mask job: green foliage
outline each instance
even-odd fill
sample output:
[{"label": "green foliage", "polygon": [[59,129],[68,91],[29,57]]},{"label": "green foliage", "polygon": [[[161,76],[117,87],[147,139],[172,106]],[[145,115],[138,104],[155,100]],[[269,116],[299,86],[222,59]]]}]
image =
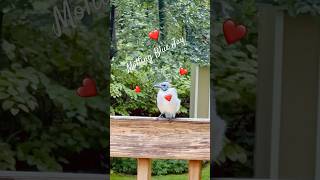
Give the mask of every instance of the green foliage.
[{"label": "green foliage", "polygon": [[137,164],[136,159],[126,158],[112,158],[111,161],[111,165],[112,167],[111,172],[114,173],[132,174],[136,174],[137,170]]},{"label": "green foliage", "polygon": [[[60,5],[61,1],[50,1],[50,3],[43,3],[38,0],[34,1],[25,1],[28,5],[19,4],[20,1],[4,1],[1,8],[4,13],[2,28],[3,33],[0,54],[1,63],[0,70],[0,169],[21,170],[18,164],[25,164],[26,169],[46,171],[62,171],[65,165],[69,163],[69,154],[78,154],[88,149],[103,154],[108,146],[108,138],[103,135],[108,132],[106,119],[100,118],[108,116],[106,91],[108,81],[105,71],[107,62],[105,50],[106,30],[104,22],[107,18],[104,13],[94,13],[90,16],[86,16],[83,21],[78,23],[75,29],[67,28],[59,39],[52,31],[52,27],[54,20],[51,10],[53,6]],[[99,91],[99,96],[86,99],[77,97],[76,90],[81,85],[82,79],[88,74],[96,80]]]},{"label": "green foliage", "polygon": [[[153,176],[152,179],[157,180],[183,180],[188,179],[188,174],[182,174],[180,175],[173,175],[157,176]],[[136,176],[130,175],[120,175],[113,173],[112,175],[111,173],[110,179],[115,180],[135,180],[136,178]],[[210,179],[210,166],[208,165],[202,169],[202,174],[201,179],[206,180]]]},{"label": "green foliage", "polygon": [[[188,165],[187,161],[183,160],[153,160],[152,163],[152,175],[156,175],[157,176],[161,175],[174,174],[179,174],[186,173],[188,170]],[[135,159],[127,158],[113,158],[112,161],[112,171],[113,173],[132,174],[136,174],[137,170],[137,164]]]},{"label": "green foliage", "polygon": [[[216,93],[217,107],[218,114],[226,121],[228,126],[224,149],[217,161],[217,166],[229,176],[252,176],[253,171],[254,128],[256,93],[257,69],[257,31],[256,14],[255,0],[245,1],[229,0],[221,4],[220,11],[218,5],[213,32],[213,37],[215,37],[215,41],[213,41],[213,52],[211,52],[214,60],[213,74]],[[248,32],[245,38],[235,44],[229,45],[225,42],[224,36],[222,30],[222,26],[225,19],[219,12],[231,17],[237,22],[247,26]],[[231,171],[225,170],[227,166]]]},{"label": "green foliage", "polygon": [[0,141],[0,165],[1,169],[15,170],[15,153],[11,148],[9,144],[5,143],[4,143]]},{"label": "green foliage", "polygon": [[[177,88],[180,100],[182,98],[182,106],[180,112],[180,116],[188,116],[189,102],[190,76],[179,76],[179,70],[180,66],[191,70],[191,62],[195,62],[201,64],[208,64],[208,57],[209,43],[203,40],[209,35],[209,10],[208,2],[198,1],[185,1],[181,0],[176,2],[166,1],[165,6],[165,38],[158,43],[149,39],[147,34],[151,31],[159,28],[159,23],[158,10],[156,1],[134,1],[122,0],[113,2],[116,7],[117,18],[116,22],[117,55],[112,59],[111,85],[110,89],[111,95],[111,114],[130,115],[157,116],[158,112],[156,105],[156,90],[153,85],[162,81],[169,80]],[[137,68],[134,72],[127,73],[127,63],[134,61],[138,57],[145,57],[149,55],[153,55],[153,48],[172,43],[172,39],[186,38],[186,27],[189,26],[189,33],[186,46],[179,45],[175,48],[161,54],[159,58],[153,57],[153,61],[147,64]],[[141,93],[137,94],[133,90],[137,85],[142,89]],[[202,13],[196,13],[199,9]]]},{"label": "green foliage", "polygon": [[[110,88],[111,97],[111,114],[130,115],[155,116],[159,116],[159,111],[156,106],[156,89],[153,87],[156,82],[161,82],[156,78],[156,73],[160,73],[164,71],[169,71],[169,69],[163,69],[156,72],[145,71],[141,72],[136,72],[128,74],[125,71],[114,68],[112,68],[112,73],[111,77],[112,81]],[[175,72],[172,72],[172,77],[176,78],[172,82],[178,90],[179,97],[182,101],[181,103],[180,116],[188,116],[190,88],[191,87],[190,76],[180,76],[177,67]],[[136,93],[133,89],[138,85],[141,89],[141,93]]]},{"label": "green foliage", "polygon": [[152,174],[155,175],[159,175],[176,174],[180,174],[184,173],[188,171],[188,165],[187,161],[183,160],[156,160],[152,162]]},{"label": "green foliage", "polygon": [[[209,1],[187,1],[183,0],[166,2],[165,9],[166,14],[165,25],[165,39],[158,44],[156,42],[152,41],[147,38],[149,32],[159,28],[158,10],[156,1],[149,1],[141,3],[140,0],[130,1],[126,0],[114,1],[118,16],[116,20],[117,24],[116,25],[117,46],[118,52],[112,64],[125,68],[124,64],[139,56],[152,54],[152,51],[155,46],[169,44],[173,38],[178,39],[182,37],[187,39],[188,43],[186,47],[182,48],[178,48],[170,52],[163,53],[159,59],[158,58],[153,66],[161,68],[164,63],[172,65],[176,65],[182,62],[193,62],[203,64],[209,64],[209,44],[208,40],[209,34]],[[190,31],[187,38],[186,31],[186,27],[188,27]],[[131,36],[127,36],[129,32]]]},{"label": "green foliage", "polygon": [[269,3],[274,5],[279,6],[285,10],[286,10],[292,15],[307,14],[316,15],[320,15],[320,2],[317,0],[281,0],[261,0],[261,2],[265,3]]}]

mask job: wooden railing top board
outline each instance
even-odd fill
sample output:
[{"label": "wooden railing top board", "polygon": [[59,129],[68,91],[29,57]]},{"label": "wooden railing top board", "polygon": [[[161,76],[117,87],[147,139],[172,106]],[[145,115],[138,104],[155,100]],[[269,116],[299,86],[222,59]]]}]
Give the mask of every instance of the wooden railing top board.
[{"label": "wooden railing top board", "polygon": [[159,120],[155,117],[118,116],[111,116],[110,129],[110,153],[111,157],[125,157],[140,158],[163,159],[174,159],[197,160],[210,160],[210,123],[209,119],[193,118],[178,118],[171,121],[165,120],[166,119]]}]

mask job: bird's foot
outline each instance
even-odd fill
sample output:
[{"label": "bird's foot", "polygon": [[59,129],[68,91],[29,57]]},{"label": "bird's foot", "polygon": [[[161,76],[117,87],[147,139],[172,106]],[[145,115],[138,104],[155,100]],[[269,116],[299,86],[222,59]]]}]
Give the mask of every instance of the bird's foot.
[{"label": "bird's foot", "polygon": [[174,122],[172,121],[176,118],[172,117],[169,117],[171,118],[167,118],[169,122]]},{"label": "bird's foot", "polygon": [[156,120],[160,120],[164,118],[164,115],[163,117],[164,114],[160,114],[157,118]]}]

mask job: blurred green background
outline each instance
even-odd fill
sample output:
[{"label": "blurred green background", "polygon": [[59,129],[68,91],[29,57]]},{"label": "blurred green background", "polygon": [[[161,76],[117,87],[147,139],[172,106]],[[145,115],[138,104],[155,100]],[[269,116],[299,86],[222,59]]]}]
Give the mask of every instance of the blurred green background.
[{"label": "blurred green background", "polygon": [[[109,41],[107,35],[108,30],[106,5],[102,7],[100,11],[93,11],[92,15],[85,14],[83,19],[76,22],[76,28],[64,28],[64,33],[58,38],[53,32],[53,25],[55,21],[52,7],[62,10],[63,1],[59,0],[46,1],[36,0],[1,0],[0,5],[1,19],[0,28],[1,32],[0,67],[0,170],[62,171],[104,173],[108,170],[107,154],[109,147],[107,118],[109,114],[109,109],[107,109],[109,76],[107,72],[109,57],[107,49]],[[75,91],[82,85],[82,80],[88,75],[97,82],[98,96],[90,98],[80,98]],[[70,1],[70,7],[84,6],[84,1]]]},{"label": "blurred green background", "polygon": [[[224,141],[225,145],[222,152],[214,165],[214,177],[253,177],[254,173],[253,158],[254,153],[255,133],[256,95],[256,89],[258,58],[257,45],[258,35],[258,24],[259,6],[263,4],[268,4],[282,9],[292,16],[300,14],[305,14],[320,15],[320,2],[317,0],[285,0],[281,1],[275,0],[249,0],[245,1],[237,0],[214,0],[212,6],[212,11],[213,19],[211,39],[212,44],[211,59],[212,70],[211,75],[214,79],[214,85],[216,94],[217,112],[227,123],[226,137]],[[248,31],[245,37],[235,44],[227,45],[222,30],[223,22],[229,18],[233,19],[236,23],[245,25]]]}]

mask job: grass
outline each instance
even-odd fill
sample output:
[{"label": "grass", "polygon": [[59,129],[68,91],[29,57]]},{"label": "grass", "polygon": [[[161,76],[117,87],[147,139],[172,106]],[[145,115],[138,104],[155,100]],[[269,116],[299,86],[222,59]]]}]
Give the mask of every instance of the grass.
[{"label": "grass", "polygon": [[[158,176],[154,176],[153,175],[152,180],[187,180],[188,178],[188,174],[182,174],[180,175],[174,175]],[[122,175],[112,174],[110,180],[136,180],[136,176]],[[202,174],[202,179],[205,180],[210,179],[210,167],[209,165],[204,168],[203,167]]]}]

